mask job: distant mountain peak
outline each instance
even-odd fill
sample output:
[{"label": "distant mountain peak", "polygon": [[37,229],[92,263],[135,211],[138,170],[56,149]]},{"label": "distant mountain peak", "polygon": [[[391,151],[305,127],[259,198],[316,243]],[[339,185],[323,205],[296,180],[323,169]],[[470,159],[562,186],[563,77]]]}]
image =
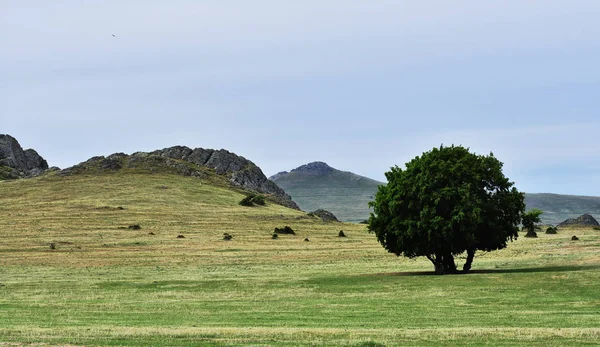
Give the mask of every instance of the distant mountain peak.
[{"label": "distant mountain peak", "polygon": [[331,167],[327,164],[324,162],[319,161],[315,161],[298,167],[298,168],[292,170],[291,172],[301,172],[314,175],[321,175],[326,174],[335,170],[335,169]]}]

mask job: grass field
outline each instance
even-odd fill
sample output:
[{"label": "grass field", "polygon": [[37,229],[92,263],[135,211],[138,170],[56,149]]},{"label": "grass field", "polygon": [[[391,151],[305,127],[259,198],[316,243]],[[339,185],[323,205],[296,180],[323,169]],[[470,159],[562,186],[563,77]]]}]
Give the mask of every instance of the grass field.
[{"label": "grass field", "polygon": [[[243,194],[199,179],[165,174],[114,174],[93,176],[45,177],[0,183],[0,346],[85,346],[313,346],[597,346],[600,338],[600,232],[592,230],[560,230],[558,235],[542,235],[537,239],[520,238],[503,251],[477,254],[471,275],[431,276],[432,265],[424,259],[410,260],[389,255],[360,224],[324,223],[301,212],[274,205],[248,208],[237,205]],[[291,226],[297,234],[271,239],[273,227]],[[223,241],[223,233],[233,234],[233,241]],[[339,230],[345,230],[346,238],[337,237]],[[140,231],[126,228],[139,223]],[[581,241],[571,241],[571,235],[577,235]]]}]

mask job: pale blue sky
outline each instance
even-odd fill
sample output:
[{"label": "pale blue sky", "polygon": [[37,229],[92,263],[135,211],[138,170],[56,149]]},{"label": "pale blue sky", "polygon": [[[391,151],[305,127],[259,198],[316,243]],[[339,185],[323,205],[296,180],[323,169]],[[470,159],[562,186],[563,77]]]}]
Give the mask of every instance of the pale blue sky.
[{"label": "pale blue sky", "polygon": [[505,172],[522,191],[600,195],[600,1],[554,0],[450,1],[282,0],[46,1],[0,1],[0,132],[14,135],[25,148],[34,148],[53,165],[67,167],[94,156],[122,152],[148,151],[175,145],[227,149],[254,161],[268,175],[312,161],[324,161],[337,168],[384,181],[384,172],[440,144],[462,144],[479,153],[493,152],[505,165]]}]

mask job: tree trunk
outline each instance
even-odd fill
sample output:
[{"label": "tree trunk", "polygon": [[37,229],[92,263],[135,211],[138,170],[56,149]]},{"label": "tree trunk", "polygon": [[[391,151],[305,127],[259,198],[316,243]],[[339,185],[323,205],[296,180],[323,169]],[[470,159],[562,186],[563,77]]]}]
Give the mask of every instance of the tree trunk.
[{"label": "tree trunk", "polygon": [[444,273],[448,274],[452,274],[457,273],[457,268],[453,257],[451,253],[447,252],[448,253],[444,253],[443,258]]},{"label": "tree trunk", "polygon": [[442,254],[438,252],[434,255],[428,255],[427,258],[431,261],[434,266],[435,271],[435,275],[443,275],[445,272],[445,268],[444,266]]},{"label": "tree trunk", "polygon": [[468,273],[470,271],[474,257],[476,250],[474,249],[468,249],[467,252],[467,258],[465,263],[463,267],[463,271],[464,273]]}]

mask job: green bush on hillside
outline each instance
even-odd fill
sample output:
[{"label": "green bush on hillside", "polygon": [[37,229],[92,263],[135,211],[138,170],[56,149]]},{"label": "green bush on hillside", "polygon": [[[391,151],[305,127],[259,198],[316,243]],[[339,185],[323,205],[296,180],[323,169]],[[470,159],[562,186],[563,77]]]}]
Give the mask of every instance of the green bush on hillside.
[{"label": "green bush on hillside", "polygon": [[248,194],[247,196],[242,199],[239,203],[240,205],[245,206],[252,207],[250,206],[259,205],[264,206],[266,203],[265,198],[263,195],[253,194]]}]

